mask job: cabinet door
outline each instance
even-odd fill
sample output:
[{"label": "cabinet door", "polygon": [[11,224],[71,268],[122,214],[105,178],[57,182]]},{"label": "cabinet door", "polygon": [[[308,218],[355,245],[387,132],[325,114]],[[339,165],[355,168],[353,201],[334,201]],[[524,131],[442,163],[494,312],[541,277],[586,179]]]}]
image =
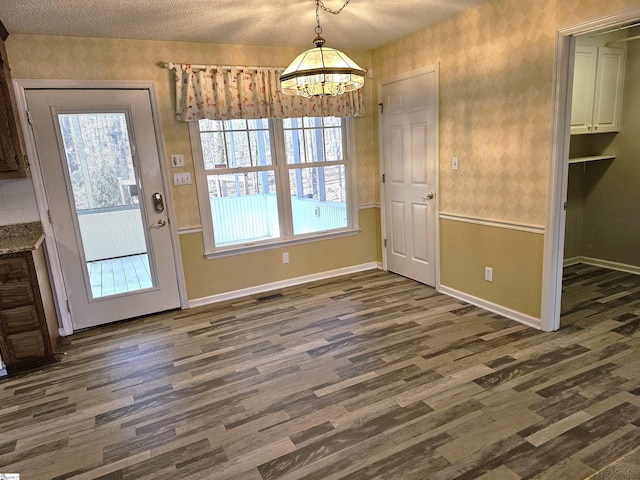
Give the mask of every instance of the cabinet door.
[{"label": "cabinet door", "polygon": [[622,104],[622,96],[624,85],[625,49],[615,48],[600,47],[598,51],[598,61],[592,133],[618,132],[620,129],[620,123]]},{"label": "cabinet door", "polygon": [[11,335],[5,335],[3,339],[3,353],[6,353],[6,362],[9,373],[14,373],[22,369],[27,369],[30,367],[43,363],[43,358],[47,357],[48,353],[41,330],[34,330]]},{"label": "cabinet door", "polygon": [[0,308],[5,309],[31,304],[34,300],[34,296],[27,259],[23,256],[12,258],[3,258],[0,262]]},{"label": "cabinet door", "polygon": [[585,46],[576,46],[575,55],[573,87],[571,114],[571,134],[576,134],[591,133],[596,80],[597,54],[597,47]]},{"label": "cabinet door", "polygon": [[11,77],[4,41],[0,39],[0,179],[21,178],[29,176],[28,162],[26,157],[23,137],[16,106]]},{"label": "cabinet door", "polygon": [[[48,282],[43,246],[37,249],[12,255],[0,257],[0,350],[8,372],[11,375],[47,363],[55,361],[55,354],[57,350],[58,328],[52,294]],[[48,314],[52,316],[51,321],[47,321]]]}]

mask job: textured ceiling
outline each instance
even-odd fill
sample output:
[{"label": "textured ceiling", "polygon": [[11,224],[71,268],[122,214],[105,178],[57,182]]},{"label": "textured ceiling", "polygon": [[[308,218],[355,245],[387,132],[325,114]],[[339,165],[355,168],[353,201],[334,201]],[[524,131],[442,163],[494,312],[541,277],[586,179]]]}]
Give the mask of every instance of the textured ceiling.
[{"label": "textured ceiling", "polygon": [[[315,0],[39,0],[0,0],[0,19],[10,34],[33,34],[141,39],[272,46],[311,47],[315,32]],[[352,0],[340,15],[334,15],[321,11],[320,20],[327,46],[339,48],[367,49],[376,47],[454,15],[486,0]],[[342,5],[344,0],[323,0],[326,7],[337,11]]]}]

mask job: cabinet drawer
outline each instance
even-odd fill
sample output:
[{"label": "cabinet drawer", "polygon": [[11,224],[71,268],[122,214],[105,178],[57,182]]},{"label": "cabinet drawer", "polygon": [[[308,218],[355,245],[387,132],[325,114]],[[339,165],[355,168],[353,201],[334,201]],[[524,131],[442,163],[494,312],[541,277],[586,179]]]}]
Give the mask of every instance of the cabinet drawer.
[{"label": "cabinet drawer", "polygon": [[43,357],[47,355],[44,339],[41,331],[37,330],[10,335],[5,335],[6,352],[3,349],[3,357],[5,353],[8,358],[6,360],[7,365],[14,362],[19,362],[34,357]]},{"label": "cabinet drawer", "polygon": [[0,308],[4,308],[24,305],[33,303],[34,299],[33,291],[30,282],[21,282],[0,284]]},{"label": "cabinet drawer", "polygon": [[29,272],[27,262],[24,257],[17,257],[15,258],[4,258],[0,260],[0,284],[24,279],[29,277]]},{"label": "cabinet drawer", "polygon": [[6,335],[40,328],[40,323],[35,305],[27,305],[20,307],[0,311],[0,332]]}]

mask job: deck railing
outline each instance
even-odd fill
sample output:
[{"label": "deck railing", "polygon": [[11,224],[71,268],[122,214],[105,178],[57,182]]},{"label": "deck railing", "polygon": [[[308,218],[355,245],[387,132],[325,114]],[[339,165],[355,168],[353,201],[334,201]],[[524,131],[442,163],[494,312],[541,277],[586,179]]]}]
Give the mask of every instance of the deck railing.
[{"label": "deck railing", "polygon": [[[78,212],[78,218],[85,254],[86,262],[146,253],[147,249],[140,207],[136,205],[107,210],[87,210]],[[278,238],[280,234],[276,198],[273,194],[211,198],[211,208],[214,220],[216,245],[228,245],[272,238]],[[295,235],[326,231],[347,227],[346,205],[342,203],[317,201],[313,199],[292,197],[291,201]],[[237,222],[238,218],[249,219],[249,221]]]},{"label": "deck railing", "polygon": [[[261,239],[276,238],[280,235],[276,199],[274,195],[263,194],[265,195],[252,195],[228,197],[215,197],[210,199],[214,230],[215,242],[217,246],[233,244]],[[240,218],[250,221],[236,221]]]},{"label": "deck railing", "polygon": [[[265,194],[234,197],[217,197],[211,199],[211,208],[215,229],[215,240],[217,246],[234,244],[280,237],[276,198],[274,194]],[[295,234],[300,234],[330,230],[347,227],[346,205],[342,203],[317,201],[313,199],[292,197],[291,202]],[[250,221],[237,222],[237,218],[250,219]]]},{"label": "deck railing", "polygon": [[146,253],[147,251],[144,229],[139,205],[107,209],[99,209],[78,211],[78,219],[85,255],[86,262]]}]

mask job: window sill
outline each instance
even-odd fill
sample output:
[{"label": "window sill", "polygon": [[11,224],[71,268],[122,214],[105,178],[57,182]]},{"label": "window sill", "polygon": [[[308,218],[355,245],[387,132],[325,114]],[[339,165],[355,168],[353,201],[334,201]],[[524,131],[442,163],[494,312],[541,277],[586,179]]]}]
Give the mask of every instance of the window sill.
[{"label": "window sill", "polygon": [[208,259],[212,259],[262,251],[271,250],[289,246],[338,238],[360,234],[361,229],[356,228],[354,229],[344,230],[328,233],[324,233],[283,241],[276,241],[272,243],[263,243],[254,245],[242,246],[237,246],[224,250],[218,250],[214,252],[205,252],[204,256]]}]

